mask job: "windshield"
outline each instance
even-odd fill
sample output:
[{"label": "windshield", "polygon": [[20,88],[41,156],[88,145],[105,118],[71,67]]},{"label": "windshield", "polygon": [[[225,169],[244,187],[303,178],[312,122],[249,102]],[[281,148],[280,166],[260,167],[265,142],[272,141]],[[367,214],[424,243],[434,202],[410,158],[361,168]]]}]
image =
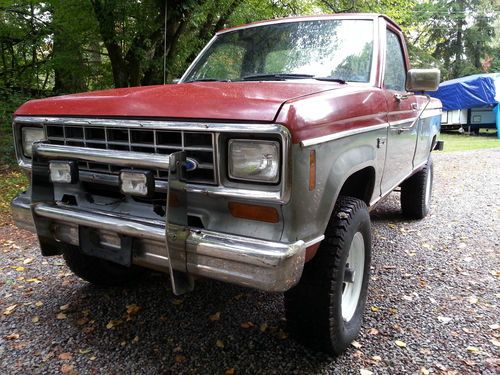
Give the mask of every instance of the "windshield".
[{"label": "windshield", "polygon": [[271,24],[241,29],[220,34],[204,53],[183,81],[217,80],[228,81],[236,81],[259,78],[270,80],[299,79],[320,77],[355,82],[369,82],[373,50],[373,20],[345,20],[317,20]]}]

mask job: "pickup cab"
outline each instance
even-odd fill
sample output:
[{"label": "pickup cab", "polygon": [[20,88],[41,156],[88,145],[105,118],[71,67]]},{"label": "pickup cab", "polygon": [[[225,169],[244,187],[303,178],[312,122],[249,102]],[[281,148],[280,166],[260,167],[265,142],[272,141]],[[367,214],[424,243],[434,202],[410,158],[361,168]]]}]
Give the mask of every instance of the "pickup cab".
[{"label": "pickup cab", "polygon": [[36,232],[43,256],[62,255],[73,272],[88,282],[103,285],[118,285],[139,280],[147,269],[168,273],[175,295],[193,290],[195,278],[204,277],[271,292],[284,292],[286,316],[290,332],[307,344],[329,353],[340,354],[359,333],[368,287],[371,254],[370,209],[399,185],[403,215],[421,219],[429,212],[433,175],[431,151],[439,145],[441,102],[420,93],[437,88],[439,71],[411,69],[402,32],[392,20],[379,14],[339,15],[277,19],[219,31],[194,61],[177,84],[117,89],[28,101],[15,112],[13,128],[19,165],[31,173],[31,187],[12,201],[12,213],[18,226]]}]

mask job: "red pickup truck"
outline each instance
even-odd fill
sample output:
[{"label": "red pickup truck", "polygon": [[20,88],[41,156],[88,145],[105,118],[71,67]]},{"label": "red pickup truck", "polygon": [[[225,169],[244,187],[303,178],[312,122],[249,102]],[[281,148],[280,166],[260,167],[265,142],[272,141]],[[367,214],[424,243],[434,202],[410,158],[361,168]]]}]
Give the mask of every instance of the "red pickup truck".
[{"label": "red pickup truck", "polygon": [[279,19],[224,30],[216,34],[176,84],[109,90],[29,101],[16,110],[13,127],[19,164],[32,174],[31,188],[12,200],[13,216],[19,226],[37,232],[43,256],[63,255],[69,267],[82,278],[94,284],[115,285],[139,279],[146,268],[169,273],[175,295],[193,290],[195,278],[205,277],[269,291],[285,293],[286,318],[291,332],[308,344],[331,353],[341,353],[359,333],[367,291],[371,256],[370,209],[399,185],[403,215],[421,219],[429,212],[433,172],[430,152],[439,146],[441,103],[420,93],[438,87],[439,71],[411,69],[402,32],[390,18],[376,14],[341,15]]}]

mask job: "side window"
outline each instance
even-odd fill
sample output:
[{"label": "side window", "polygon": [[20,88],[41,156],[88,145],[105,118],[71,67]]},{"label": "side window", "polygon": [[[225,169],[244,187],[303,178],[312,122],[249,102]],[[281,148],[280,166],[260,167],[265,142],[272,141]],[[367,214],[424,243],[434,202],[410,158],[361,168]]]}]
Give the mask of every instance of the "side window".
[{"label": "side window", "polygon": [[401,91],[405,91],[406,72],[402,49],[398,36],[389,30],[387,31],[386,50],[386,61],[385,68],[384,85],[386,89]]}]

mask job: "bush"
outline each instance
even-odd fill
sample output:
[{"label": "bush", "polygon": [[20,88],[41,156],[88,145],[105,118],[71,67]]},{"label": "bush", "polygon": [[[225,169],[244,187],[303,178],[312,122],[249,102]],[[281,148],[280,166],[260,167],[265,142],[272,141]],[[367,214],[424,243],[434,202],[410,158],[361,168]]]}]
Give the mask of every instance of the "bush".
[{"label": "bush", "polygon": [[32,95],[15,90],[15,89],[0,87],[0,166],[12,166],[16,165],[16,160],[14,150],[14,145],[12,137],[12,115],[17,108],[23,103],[32,98]]}]

